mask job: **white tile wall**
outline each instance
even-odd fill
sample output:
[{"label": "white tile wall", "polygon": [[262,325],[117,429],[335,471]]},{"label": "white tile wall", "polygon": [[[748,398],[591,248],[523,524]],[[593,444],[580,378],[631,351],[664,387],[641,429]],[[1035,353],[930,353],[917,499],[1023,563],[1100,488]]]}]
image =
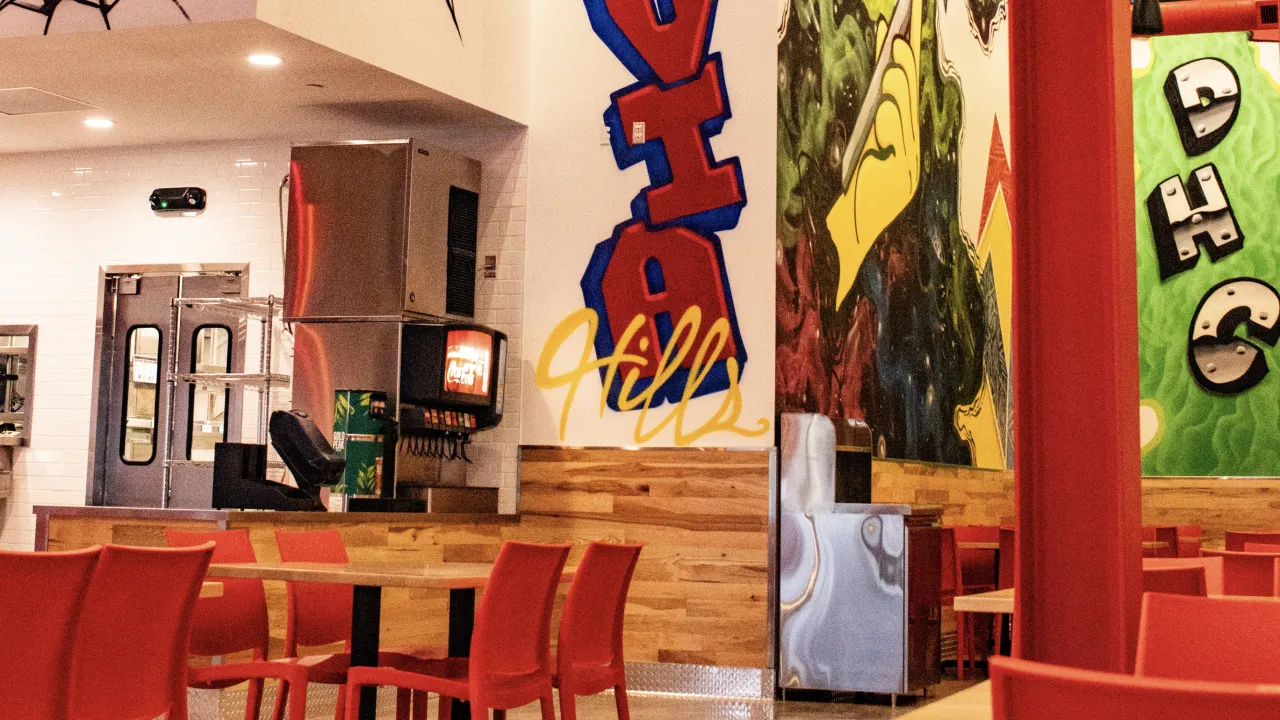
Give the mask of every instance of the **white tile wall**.
[{"label": "white tile wall", "polygon": [[[34,541],[33,504],[83,505],[86,485],[98,276],[101,265],[130,263],[219,262],[250,263],[250,294],[283,293],[276,196],[279,182],[287,170],[289,147],[283,142],[242,142],[233,144],[118,149],[50,154],[0,156],[0,324],[38,324],[40,328],[31,447],[16,450],[14,486],[10,499],[0,501],[0,548],[30,549]],[[501,487],[501,510],[516,510],[520,343],[527,155],[523,128],[464,129],[425,139],[468,154],[485,163],[482,197],[480,253],[499,256],[498,278],[479,280],[477,320],[506,332],[512,340],[505,423],[477,437],[469,484]],[[197,218],[157,218],[148,210],[147,197],[155,187],[197,185],[209,190],[209,211]],[[285,367],[292,352],[285,347]]]}]

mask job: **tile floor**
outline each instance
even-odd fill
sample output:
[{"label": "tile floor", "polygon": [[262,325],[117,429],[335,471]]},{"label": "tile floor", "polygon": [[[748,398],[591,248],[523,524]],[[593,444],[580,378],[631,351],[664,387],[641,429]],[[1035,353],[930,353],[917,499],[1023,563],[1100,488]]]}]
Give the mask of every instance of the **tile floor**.
[{"label": "tile floor", "polygon": [[[861,702],[788,702],[725,700],[696,697],[633,693],[630,704],[632,720],[825,720],[837,718],[844,720],[885,720],[898,717],[927,704],[976,684],[980,679],[959,681],[948,679],[930,690],[928,699],[902,697],[896,710],[890,707],[888,697],[863,698]],[[579,720],[616,720],[616,712],[612,693],[579,699],[578,714]],[[332,717],[333,688],[318,686],[311,695],[309,720],[327,720]],[[212,720],[243,720],[243,692],[229,691],[222,695],[219,711]],[[534,704],[509,712],[508,720],[540,720],[538,706]],[[379,718],[394,718],[394,695],[384,689],[381,695]],[[268,686],[263,717],[269,716],[272,689]],[[432,698],[428,717],[436,718],[436,700]],[[192,720],[198,720],[199,714],[193,706]]]}]

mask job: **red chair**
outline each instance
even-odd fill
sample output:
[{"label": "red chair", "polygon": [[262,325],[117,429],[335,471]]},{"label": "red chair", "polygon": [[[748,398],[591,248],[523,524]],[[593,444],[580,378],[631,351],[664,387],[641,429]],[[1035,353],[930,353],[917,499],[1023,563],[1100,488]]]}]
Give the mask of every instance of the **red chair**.
[{"label": "red chair", "polygon": [[999,559],[999,566],[997,582],[997,589],[1008,589],[1014,587],[1016,574],[1016,534],[1014,528],[1001,527],[999,537],[1000,552]]},{"label": "red chair", "polygon": [[613,688],[619,720],[630,720],[626,689],[623,644],[624,615],[629,586],[642,546],[590,543],[578,566],[565,602],[558,636],[556,685],[559,689],[562,720],[576,720],[576,696],[594,695]]},{"label": "red chair", "polygon": [[212,543],[193,548],[165,549],[106,546],[84,599],[83,615],[74,649],[73,716],[77,720],[133,720],[162,717],[185,719],[187,654],[191,619],[213,548]]},{"label": "red chair", "polygon": [[1203,531],[1200,525],[1178,525],[1176,529],[1178,544],[1177,558],[1197,558],[1203,542]]},{"label": "red chair", "polygon": [[18,720],[70,720],[71,663],[66,660],[72,656],[85,595],[101,552],[100,545],[88,549],[65,553],[0,552],[0,622],[3,626],[0,656],[0,703],[4,716]]},{"label": "red chair", "polygon": [[1275,531],[1259,532],[1226,531],[1225,536],[1225,550],[1240,552],[1244,552],[1246,543],[1251,542],[1269,544],[1280,544],[1280,532]]},{"label": "red chair", "polygon": [[1143,557],[1176,558],[1179,553],[1179,545],[1178,532],[1176,526],[1143,526],[1143,543],[1158,542],[1163,543],[1163,546],[1156,548],[1143,547]]},{"label": "red chair", "polygon": [[[966,594],[966,587],[963,581],[963,574],[958,554],[955,528],[943,527],[938,529],[941,552],[941,568],[940,607],[952,607],[955,597]],[[956,657],[957,679],[964,680],[964,662],[969,662],[971,670],[974,665],[970,646],[974,625],[972,613],[954,613],[956,625]]]},{"label": "red chair", "polygon": [[1252,553],[1275,554],[1280,554],[1280,545],[1252,542],[1246,542],[1243,549],[1244,552]]},{"label": "red chair", "polygon": [[1216,596],[1224,594],[1223,577],[1223,557],[1198,557],[1194,558],[1143,558],[1143,570],[1155,568],[1167,568],[1174,567],[1179,568],[1196,567],[1204,569],[1207,595]]},{"label": "red chair", "polygon": [[[350,664],[352,621],[352,587],[348,585],[287,582],[285,655],[307,669],[309,683],[340,685],[334,720],[344,720],[346,708],[344,696]],[[315,531],[275,531],[275,537],[282,561],[345,564],[351,562],[338,530],[326,529]],[[379,651],[379,664],[412,671],[420,668],[419,658],[446,654],[434,648],[404,648]],[[299,657],[299,648],[333,644],[344,643],[344,652]],[[397,695],[397,719],[403,720],[409,716],[411,699],[409,692]],[[277,697],[273,719],[282,719],[284,697],[283,693]]]},{"label": "red chair", "polygon": [[[969,593],[987,592],[996,589],[996,549],[971,549],[958,547],[957,553],[960,561],[963,583]],[[972,543],[981,543],[998,545],[1000,537],[999,527],[977,526],[960,526],[954,528],[957,544]]]},{"label": "red chair", "polygon": [[[224,579],[222,597],[198,599],[193,617],[189,653],[198,656],[209,657],[251,652],[253,662],[235,665],[241,670],[257,672],[247,676],[226,677],[226,666],[216,665],[188,669],[187,683],[190,688],[221,690],[249,680],[245,720],[257,720],[260,711],[264,677],[279,677],[278,664],[266,663],[270,641],[267,605],[262,581],[246,579]],[[247,530],[203,531],[185,531],[165,529],[166,543],[171,547],[189,547],[216,542],[211,561],[217,563],[253,563],[257,561]]]},{"label": "red chair", "polygon": [[1141,676],[1188,680],[1280,684],[1280,604],[1274,601],[1233,598],[1203,598],[1149,594],[1144,597],[1139,635],[1136,674]]},{"label": "red chair", "polygon": [[470,701],[472,720],[487,720],[489,710],[502,711],[540,701],[542,720],[555,720],[553,681],[554,669],[550,654],[550,629],[556,590],[571,545],[537,545],[507,541],[502,548],[478,603],[470,657],[423,661],[430,664],[430,673],[407,672],[387,667],[352,667],[346,691],[347,713],[353,718],[358,707],[361,687],[387,685],[440,695],[440,719],[451,720],[452,704],[446,698]]},{"label": "red chair", "polygon": [[1280,555],[1273,554],[1224,551],[1204,549],[1201,555],[1205,557],[1221,557],[1223,561],[1224,582],[1223,588],[1225,595],[1260,596],[1280,596]]},{"label": "red chair", "polygon": [[1143,587],[1144,593],[1152,593],[1197,596],[1202,597],[1207,596],[1206,583],[1206,575],[1204,566],[1197,567],[1183,567],[1143,568]]},{"label": "red chair", "polygon": [[1063,720],[1069,718],[1087,718],[1091,720],[1133,720],[1137,718],[1157,718],[1164,720],[1244,719],[1280,717],[1280,687],[1230,683],[1199,682],[1141,677],[1068,668],[1009,658],[994,658],[990,661],[993,720]]}]

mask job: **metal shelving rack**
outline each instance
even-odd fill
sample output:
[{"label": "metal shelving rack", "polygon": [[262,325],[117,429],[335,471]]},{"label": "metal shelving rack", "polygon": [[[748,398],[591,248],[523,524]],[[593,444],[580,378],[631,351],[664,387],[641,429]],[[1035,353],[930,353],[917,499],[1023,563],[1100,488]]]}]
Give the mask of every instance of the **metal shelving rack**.
[{"label": "metal shelving rack", "polygon": [[[214,465],[209,461],[178,460],[173,458],[173,445],[176,417],[177,388],[179,384],[193,384],[206,387],[215,386],[245,390],[257,390],[259,398],[258,404],[257,443],[266,444],[272,389],[290,387],[291,376],[272,371],[274,342],[276,333],[276,320],[282,313],[279,299],[269,296],[264,298],[175,298],[172,303],[167,378],[169,389],[165,423],[167,429],[164,446],[163,475],[164,507],[169,507],[172,484],[172,468],[178,466],[210,468]],[[181,373],[177,371],[180,337],[179,330],[184,309],[196,311],[210,309],[236,314],[261,322],[261,337],[259,359],[260,373]],[[270,463],[267,465],[283,467],[283,463]]]}]

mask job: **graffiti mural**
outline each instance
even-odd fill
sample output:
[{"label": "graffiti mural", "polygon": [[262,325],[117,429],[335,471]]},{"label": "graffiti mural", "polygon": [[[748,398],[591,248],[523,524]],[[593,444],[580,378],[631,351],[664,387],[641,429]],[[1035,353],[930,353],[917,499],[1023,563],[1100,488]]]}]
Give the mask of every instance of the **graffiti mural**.
[{"label": "graffiti mural", "polygon": [[778,59],[777,405],[780,412],[801,411],[865,420],[872,426],[880,456],[996,468],[1011,465],[1012,427],[1010,365],[1011,243],[1009,164],[1001,128],[1008,126],[1007,39],[1001,29],[1006,3],[981,0],[792,0],[781,26]]},{"label": "graffiti mural", "polygon": [[[741,332],[720,234],[736,228],[749,199],[739,158],[718,159],[711,143],[733,116],[723,55],[711,49],[717,9],[716,0],[682,0],[655,4],[646,0],[584,0],[592,30],[636,81],[613,92],[603,118],[617,170],[644,167],[649,183],[630,202],[629,215],[616,225],[610,238],[596,244],[580,278],[583,308],[570,314],[552,330],[539,355],[533,381],[540,390],[563,393],[556,439],[564,443],[575,420],[573,405],[583,384],[599,395],[598,413],[629,413],[634,419],[634,433],[615,442],[644,444],[664,436],[679,447],[718,433],[753,438],[766,437],[772,426],[769,418],[742,418],[740,379],[748,365],[748,349]],[[720,399],[715,410],[695,420],[688,415],[691,400],[713,396]]]},{"label": "graffiti mural", "polygon": [[1280,466],[1280,378],[1270,371],[1280,362],[1280,293],[1280,225],[1276,224],[1274,194],[1280,182],[1275,129],[1280,122],[1280,64],[1262,65],[1263,55],[1244,33],[1153,39],[1135,70],[1135,148],[1140,168],[1137,182],[1141,408],[1144,474],[1171,476],[1274,476]]}]

